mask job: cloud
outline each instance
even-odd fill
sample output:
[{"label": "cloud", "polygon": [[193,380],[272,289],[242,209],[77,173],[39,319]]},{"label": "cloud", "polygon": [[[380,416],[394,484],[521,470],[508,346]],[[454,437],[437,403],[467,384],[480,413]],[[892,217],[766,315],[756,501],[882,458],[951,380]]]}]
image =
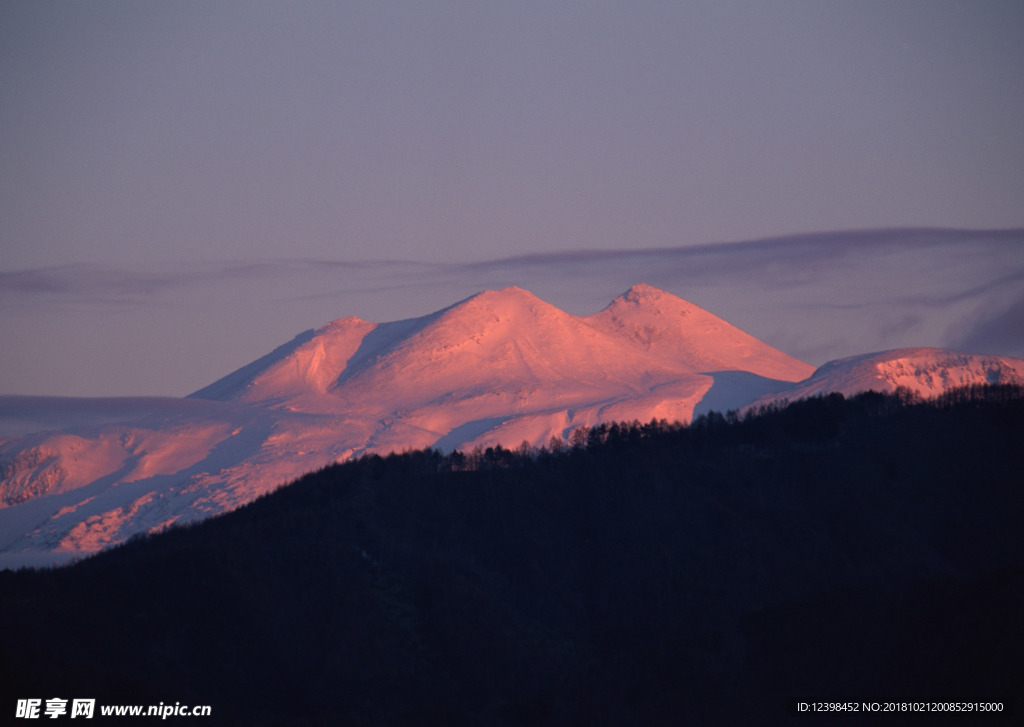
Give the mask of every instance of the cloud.
[{"label": "cloud", "polygon": [[[0,272],[0,296],[9,301],[20,297],[51,298],[79,303],[143,303],[183,288],[278,281],[310,284],[294,287],[296,297],[454,284],[465,286],[560,281],[596,282],[619,276],[633,284],[639,275],[647,282],[669,286],[750,283],[763,290],[818,286],[823,278],[850,277],[842,272],[871,273],[851,285],[900,277],[911,282],[924,259],[933,267],[944,266],[951,254],[971,246],[971,255],[976,259],[990,249],[1024,244],[1024,230],[976,231],[913,229],[840,232],[798,235],[753,241],[680,247],[610,250],[581,250],[523,255],[477,262],[437,264],[406,260],[345,261],[303,258],[286,258],[175,267],[169,270],[131,270],[79,264]],[[941,303],[985,294],[990,288],[1018,284],[1024,277],[1024,261],[1018,259],[1016,269],[1000,268],[996,277],[958,278],[956,286],[931,294],[890,285],[887,298],[908,305]],[[811,304],[840,307],[851,305],[841,300],[815,300]]]},{"label": "cloud", "polygon": [[977,316],[972,320],[964,321],[951,326],[946,343],[948,347],[977,352],[1011,355],[1024,358],[1024,294],[1020,294],[1005,307],[993,311],[987,308],[978,311]]},{"label": "cloud", "polygon": [[6,304],[24,303],[32,306],[47,301],[56,304],[93,305],[143,305],[160,303],[164,295],[190,289],[214,288],[218,286],[260,284],[272,281],[288,281],[299,283],[304,280],[320,281],[326,276],[346,275],[364,282],[399,279],[427,266],[418,263],[386,261],[349,262],[303,259],[278,259],[252,262],[234,262],[175,267],[164,271],[118,269],[88,264],[54,266],[16,271],[0,271],[0,299]]},{"label": "cloud", "polygon": [[[133,375],[141,378],[124,393],[188,393],[267,353],[299,332],[351,314],[378,323],[426,315],[483,289],[517,285],[576,315],[595,313],[634,283],[647,282],[687,299],[790,354],[816,365],[831,359],[903,346],[945,346],[1022,356],[1020,283],[1024,280],[1024,231],[883,230],[794,236],[728,244],[630,250],[579,250],[442,264],[400,260],[335,260],[292,258],[234,261],[138,271],[79,264],[0,273],[0,303],[6,311],[0,329],[11,357],[0,374],[0,391],[56,394],[54,379],[64,392],[119,393]],[[103,382],[89,388],[73,382],[104,377]],[[155,389],[142,379],[159,381]]]},{"label": "cloud", "polygon": [[64,265],[17,271],[0,272],[0,300],[6,305],[37,305],[44,301],[54,305],[65,304],[122,305],[140,303],[153,298],[163,292],[189,284],[197,276],[187,273],[123,271],[91,265]]}]

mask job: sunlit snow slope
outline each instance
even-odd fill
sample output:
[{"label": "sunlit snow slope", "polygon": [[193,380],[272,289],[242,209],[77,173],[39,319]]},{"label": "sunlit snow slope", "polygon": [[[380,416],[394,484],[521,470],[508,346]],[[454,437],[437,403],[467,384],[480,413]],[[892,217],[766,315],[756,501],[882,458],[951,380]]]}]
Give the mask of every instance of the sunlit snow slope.
[{"label": "sunlit snow slope", "polygon": [[596,315],[572,316],[518,288],[484,292],[425,317],[379,324],[346,317],[300,335],[261,358],[184,399],[72,399],[36,397],[0,397],[0,566],[50,563],[91,553],[138,534],[232,509],[305,472],[369,451],[384,452],[432,446],[444,449],[548,444],[552,437],[566,438],[578,427],[608,421],[687,420],[710,409],[729,410],[774,397],[794,398],[831,390],[852,391],[916,377],[934,363],[933,390],[974,381],[1023,381],[1024,361],[997,357],[953,367],[945,363],[952,352],[918,348],[912,367],[907,352],[866,358],[861,369],[841,361],[817,370],[773,348],[698,307],[656,288],[637,284]]},{"label": "sunlit snow slope", "polygon": [[810,378],[791,387],[763,396],[751,403],[752,407],[835,392],[848,395],[869,390],[892,392],[899,388],[907,389],[925,398],[934,397],[950,389],[975,384],[1024,384],[1024,360],[1005,356],[978,354],[935,348],[919,347],[872,353],[829,362],[818,369]]},{"label": "sunlit snow slope", "polygon": [[687,419],[715,383],[716,372],[743,371],[761,380],[761,394],[805,378],[813,369],[746,334],[702,309],[650,286],[637,285],[597,315],[574,317],[518,288],[484,292],[424,318],[377,325],[349,317],[326,326],[256,370],[249,366],[192,395],[201,398],[241,402],[293,412],[344,416],[366,422],[375,432],[363,446],[394,448],[440,443],[443,447],[546,442],[553,435],[563,436],[576,426],[614,419]]}]

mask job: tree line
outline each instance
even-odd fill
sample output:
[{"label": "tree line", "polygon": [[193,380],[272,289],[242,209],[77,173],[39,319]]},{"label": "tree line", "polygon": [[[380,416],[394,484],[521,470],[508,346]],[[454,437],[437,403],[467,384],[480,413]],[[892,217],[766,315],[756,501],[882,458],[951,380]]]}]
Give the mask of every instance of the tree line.
[{"label": "tree line", "polygon": [[745,413],[709,413],[686,425],[661,421],[603,424],[546,445],[446,453],[431,449],[365,457],[316,471],[227,515],[137,539],[67,568],[0,573],[0,674],[5,694],[27,697],[90,696],[113,703],[210,703],[219,724],[557,724],[632,725],[783,722],[798,694],[821,700],[1001,699],[1010,705],[1022,675],[1024,584],[1024,469],[1019,451],[1024,432],[1024,392],[1018,387],[967,388],[927,402],[907,392],[823,396]]}]

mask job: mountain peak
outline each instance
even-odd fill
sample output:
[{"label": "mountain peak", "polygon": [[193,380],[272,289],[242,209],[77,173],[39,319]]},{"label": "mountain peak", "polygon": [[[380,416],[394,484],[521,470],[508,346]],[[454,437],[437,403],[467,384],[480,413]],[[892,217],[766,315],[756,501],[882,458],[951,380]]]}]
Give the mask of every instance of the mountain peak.
[{"label": "mountain peak", "polygon": [[[429,326],[429,331],[439,327],[448,331],[445,335],[470,335],[470,330],[474,331],[482,327],[489,327],[496,321],[517,321],[520,325],[532,327],[537,317],[549,317],[558,309],[528,291],[516,286],[510,286],[505,288],[484,290],[427,317],[436,322],[437,326]],[[460,327],[461,331],[453,330],[452,326]]]},{"label": "mountain peak", "polygon": [[620,298],[630,302],[637,303],[649,300],[657,300],[667,296],[676,297],[657,287],[644,283],[637,283],[630,287]]},{"label": "mountain peak", "polygon": [[693,303],[649,284],[638,283],[614,300],[602,311],[585,319],[595,328],[635,341],[653,356],[686,364],[694,370],[703,372],[733,370],[747,371],[769,378],[798,382],[811,374],[814,368],[769,346]]},{"label": "mountain peak", "polygon": [[632,286],[624,293],[613,300],[602,313],[606,311],[617,317],[642,315],[679,317],[686,318],[695,315],[714,316],[698,306],[678,296],[646,283],[639,283]]},{"label": "mountain peak", "polygon": [[466,304],[475,303],[498,307],[503,306],[539,303],[543,301],[529,291],[516,286],[509,286],[504,288],[483,290],[456,304],[451,308],[457,308]]}]

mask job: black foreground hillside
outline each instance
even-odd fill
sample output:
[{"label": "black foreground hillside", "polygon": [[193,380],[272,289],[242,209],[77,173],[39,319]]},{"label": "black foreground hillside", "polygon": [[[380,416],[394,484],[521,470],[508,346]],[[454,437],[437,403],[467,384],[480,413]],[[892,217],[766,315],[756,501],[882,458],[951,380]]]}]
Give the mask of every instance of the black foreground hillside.
[{"label": "black foreground hillside", "polygon": [[[1003,702],[1003,713],[952,716],[958,724],[1006,723],[1021,714],[1016,699],[1024,676],[1024,390],[979,386],[925,404],[904,393],[815,398],[743,418],[711,414],[689,425],[603,425],[559,447],[446,454],[428,450],[359,460],[324,469],[228,515],[130,543],[65,569],[0,573],[0,709],[13,716],[17,698],[96,698],[98,704],[209,704],[213,714],[203,724],[478,725],[830,724],[825,715],[797,715],[796,702]],[[875,716],[878,724],[900,724],[907,714]],[[853,716],[840,713],[833,723],[850,724]]]}]

